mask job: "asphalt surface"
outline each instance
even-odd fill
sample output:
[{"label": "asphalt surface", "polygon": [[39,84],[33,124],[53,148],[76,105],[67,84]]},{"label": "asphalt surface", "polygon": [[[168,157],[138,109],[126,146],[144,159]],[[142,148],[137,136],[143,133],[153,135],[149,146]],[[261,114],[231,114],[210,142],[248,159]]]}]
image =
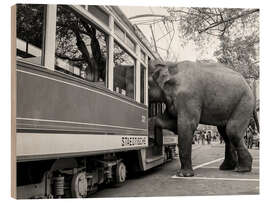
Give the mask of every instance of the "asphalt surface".
[{"label": "asphalt surface", "polygon": [[186,196],[197,195],[201,196],[208,195],[252,195],[259,194],[259,150],[256,148],[250,150],[253,157],[253,168],[251,172],[245,173],[239,173],[232,171],[219,171],[219,166],[222,162],[224,155],[224,144],[214,143],[209,145],[205,144],[206,145],[197,144],[193,145],[192,159],[195,176],[187,178],[183,177],[175,177],[176,172],[180,166],[178,158],[161,166],[129,178],[123,186],[116,188],[111,188],[107,187],[101,189],[96,193],[90,196],[95,198],[106,197],[146,197],[169,196]]}]

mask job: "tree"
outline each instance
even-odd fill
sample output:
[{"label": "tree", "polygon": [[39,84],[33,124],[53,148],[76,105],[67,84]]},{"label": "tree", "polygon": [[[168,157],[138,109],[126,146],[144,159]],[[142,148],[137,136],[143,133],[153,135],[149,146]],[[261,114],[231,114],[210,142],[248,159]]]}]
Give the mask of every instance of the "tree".
[{"label": "tree", "polygon": [[166,8],[170,15],[170,16],[164,19],[166,20],[178,22],[178,27],[181,39],[184,39],[186,43],[190,40],[194,41],[198,47],[203,47],[207,48],[210,40],[216,39],[219,43],[219,48],[215,51],[215,55],[218,61],[227,65],[233,69],[241,73],[245,78],[259,78],[259,9],[222,8]]},{"label": "tree", "polygon": [[[81,70],[85,70],[88,76],[92,76],[88,79],[91,81],[96,82],[100,80],[105,81],[106,72],[107,48],[107,38],[105,34],[101,31],[96,28],[92,23],[79,16],[74,12],[66,6],[57,6],[56,39],[57,44],[55,56],[64,60],[68,60],[69,64],[73,66],[79,67]],[[129,60],[125,52],[118,46],[114,46],[114,51],[113,60],[115,65],[119,65],[125,61],[126,62]]]},{"label": "tree", "polygon": [[241,38],[237,38],[233,40],[231,40],[227,37],[223,38],[220,45],[220,49],[215,52],[215,56],[216,56],[219,62],[226,64],[233,68],[235,70],[241,73],[245,78],[249,79],[253,78],[254,79],[258,79],[259,77],[259,67],[258,62],[259,64],[258,55],[258,51],[256,46],[257,42],[258,41],[257,36],[254,36],[250,35],[252,36],[248,36]]},{"label": "tree", "polygon": [[70,65],[78,67],[82,70],[86,71],[87,75],[90,76],[89,80],[94,81],[105,80],[106,68],[106,55],[107,51],[106,40],[105,34],[97,30],[94,25],[86,21],[82,18],[78,16],[67,7],[65,6],[58,6],[57,9],[56,36],[56,41],[57,45],[55,55],[59,58],[63,60],[67,60]]}]

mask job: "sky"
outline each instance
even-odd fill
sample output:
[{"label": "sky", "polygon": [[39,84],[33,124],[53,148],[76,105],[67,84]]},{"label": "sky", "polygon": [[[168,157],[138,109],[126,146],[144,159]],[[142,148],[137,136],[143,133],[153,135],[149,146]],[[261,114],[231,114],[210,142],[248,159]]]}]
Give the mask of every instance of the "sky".
[{"label": "sky", "polygon": [[[213,41],[211,46],[208,46],[204,53],[200,53],[202,49],[197,50],[195,45],[192,41],[187,44],[183,47],[181,41],[177,27],[177,24],[174,24],[174,30],[172,24],[165,26],[163,22],[159,22],[152,26],[158,49],[158,51],[162,58],[166,61],[179,61],[188,60],[193,61],[205,59],[210,60],[208,59],[216,60],[213,54],[218,43],[215,41]],[[168,16],[168,13],[164,7],[160,7],[148,6],[142,7],[120,6],[120,8],[125,14],[128,18],[139,15],[148,14],[158,14]],[[152,36],[151,32],[150,25],[139,24],[138,26],[142,31],[150,42]],[[138,23],[143,21],[150,20],[161,19],[156,17],[147,18],[143,18],[131,19],[131,23]],[[167,50],[169,49],[169,55],[167,55]],[[166,35],[169,31],[171,34]]]}]

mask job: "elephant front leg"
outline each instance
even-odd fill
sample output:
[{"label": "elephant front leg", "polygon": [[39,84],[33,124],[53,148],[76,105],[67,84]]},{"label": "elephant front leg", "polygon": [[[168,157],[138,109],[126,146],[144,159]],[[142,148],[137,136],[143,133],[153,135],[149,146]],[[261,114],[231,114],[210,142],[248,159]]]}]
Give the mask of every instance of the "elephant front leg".
[{"label": "elephant front leg", "polygon": [[181,176],[188,177],[194,176],[194,172],[192,168],[192,162],[191,158],[192,152],[192,141],[194,132],[196,129],[198,125],[198,119],[190,119],[182,114],[180,118],[178,116],[178,123],[177,121],[178,127],[178,140],[179,156],[180,160],[181,168],[177,173],[177,176]]},{"label": "elephant front leg", "polygon": [[189,177],[194,176],[194,172],[192,168],[191,152],[192,144],[192,140],[189,139],[189,138],[181,136],[180,135],[178,141],[179,155],[181,167],[181,169],[177,171],[177,176],[183,177]]}]

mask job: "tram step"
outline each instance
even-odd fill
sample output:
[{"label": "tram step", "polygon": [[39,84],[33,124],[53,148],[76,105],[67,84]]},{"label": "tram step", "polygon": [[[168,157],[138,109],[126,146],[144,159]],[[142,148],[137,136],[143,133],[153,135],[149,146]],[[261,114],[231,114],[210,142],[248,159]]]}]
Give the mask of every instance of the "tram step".
[{"label": "tram step", "polygon": [[149,163],[154,162],[159,160],[164,159],[163,155],[159,156],[157,156],[149,158],[146,158],[146,163]]}]

